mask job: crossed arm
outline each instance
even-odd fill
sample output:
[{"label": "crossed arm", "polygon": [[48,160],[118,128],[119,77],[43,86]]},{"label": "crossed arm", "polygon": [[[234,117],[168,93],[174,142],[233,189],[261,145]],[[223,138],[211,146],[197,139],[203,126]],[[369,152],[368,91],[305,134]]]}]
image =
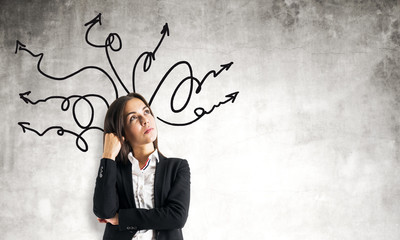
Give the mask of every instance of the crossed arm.
[{"label": "crossed arm", "polygon": [[114,225],[119,225],[120,230],[134,230],[149,229],[164,230],[182,228],[184,225],[188,216],[189,203],[190,199],[190,171],[189,166],[186,160],[180,161],[177,172],[169,192],[162,206],[158,208],[149,209],[131,208],[124,209],[119,207],[119,201],[117,187],[117,167],[114,160],[102,158],[100,166],[98,176],[96,180],[96,184],[94,196],[94,213],[98,218],[99,222],[110,223]]}]

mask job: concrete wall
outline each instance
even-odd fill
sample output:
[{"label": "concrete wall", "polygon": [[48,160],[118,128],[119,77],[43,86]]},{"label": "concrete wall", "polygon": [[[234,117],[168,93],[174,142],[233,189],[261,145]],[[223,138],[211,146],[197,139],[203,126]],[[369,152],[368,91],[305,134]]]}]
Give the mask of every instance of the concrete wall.
[{"label": "concrete wall", "polygon": [[[169,36],[164,37],[147,72],[143,71],[143,58],[139,61],[136,73],[136,91],[150,99],[159,83],[172,67],[171,71],[155,96],[151,106],[158,117],[172,123],[187,123],[197,117],[193,110],[199,107],[209,111],[220,102],[229,100],[228,94],[239,92],[234,102],[222,104],[196,122],[185,126],[172,126],[158,120],[160,149],[165,155],[188,158],[192,175],[192,189],[190,215],[184,230],[185,239],[350,239],[400,239],[400,110],[400,10],[399,1],[299,1],[295,0],[255,1],[153,1],[60,1],[24,1],[2,0],[0,10],[0,89],[1,93],[0,186],[0,231],[3,239],[101,239],[104,225],[98,223],[92,212],[92,199],[94,184],[102,148],[102,132],[93,128],[82,135],[88,146],[86,153],[77,148],[75,135],[84,131],[77,124],[85,125],[102,127],[106,105],[99,97],[87,97],[72,107],[77,98],[71,98],[69,109],[61,110],[63,96],[95,94],[110,102],[126,92],[117,77],[132,92],[132,68],[141,53],[154,50],[161,39],[163,26],[168,22]],[[193,76],[200,80],[211,70],[222,71],[217,77],[209,76],[197,95],[194,91],[187,107],[175,114],[170,107],[171,96],[180,82],[189,75],[188,65],[181,64],[173,68],[179,61],[187,61],[193,71]],[[90,31],[88,41],[95,45],[104,45],[109,33],[117,33],[123,46],[114,34],[113,49],[107,48],[115,73],[110,65],[104,47],[92,47],[85,41],[86,23],[95,18],[101,12],[101,25],[97,22]],[[191,86],[187,80],[180,88],[174,100],[175,108],[183,107]],[[64,80],[53,80],[61,79],[86,67],[90,67]],[[32,129],[40,133],[57,125],[39,137]],[[58,97],[32,104],[49,96]],[[229,69],[220,66],[233,62]]]}]

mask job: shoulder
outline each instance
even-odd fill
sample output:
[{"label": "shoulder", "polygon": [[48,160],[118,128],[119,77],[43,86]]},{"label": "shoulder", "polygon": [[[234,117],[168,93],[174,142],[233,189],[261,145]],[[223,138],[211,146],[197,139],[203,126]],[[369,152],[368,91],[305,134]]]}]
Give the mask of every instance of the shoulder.
[{"label": "shoulder", "polygon": [[160,161],[161,165],[174,172],[176,171],[179,172],[190,172],[190,170],[188,162],[186,159],[178,158],[174,157],[170,157],[160,156]]},{"label": "shoulder", "polygon": [[190,182],[190,168],[187,160],[186,159],[178,158],[173,158],[175,157],[169,158],[165,157],[160,159],[160,165],[162,169],[165,169],[165,173],[170,176],[174,179],[173,182],[177,180],[182,181],[186,181]]},{"label": "shoulder", "polygon": [[168,164],[169,165],[176,165],[178,166],[182,164],[184,165],[188,165],[188,161],[185,159],[173,157],[170,157],[160,156],[160,162],[164,162]]}]

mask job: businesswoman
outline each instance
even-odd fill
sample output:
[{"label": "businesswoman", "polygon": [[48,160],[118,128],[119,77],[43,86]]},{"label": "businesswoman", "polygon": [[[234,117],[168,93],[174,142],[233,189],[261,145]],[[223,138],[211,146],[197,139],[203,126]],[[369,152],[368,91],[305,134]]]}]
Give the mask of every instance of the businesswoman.
[{"label": "businesswoman", "polygon": [[103,153],[98,172],[94,194],[94,212],[100,222],[106,224],[103,239],[129,240],[134,239],[162,240],[183,239],[182,230],[188,216],[190,196],[190,169],[187,161],[182,159],[164,157],[158,150],[157,138],[158,134],[154,116],[146,100],[140,95],[136,93],[131,93],[115,100],[110,106],[105,117],[104,130],[104,140]]}]

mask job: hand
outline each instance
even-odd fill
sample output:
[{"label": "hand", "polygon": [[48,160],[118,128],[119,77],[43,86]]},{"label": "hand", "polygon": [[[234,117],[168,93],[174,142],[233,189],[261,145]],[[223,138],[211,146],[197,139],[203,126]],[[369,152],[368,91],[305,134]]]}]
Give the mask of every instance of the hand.
[{"label": "hand", "polygon": [[113,225],[119,225],[119,221],[118,214],[117,212],[116,214],[113,218],[107,219],[105,219],[105,221],[112,224]]},{"label": "hand", "polygon": [[[114,160],[118,154],[121,148],[121,140],[113,133],[107,133],[105,134],[104,143],[103,154],[102,158],[106,158]],[[122,142],[125,140],[123,137]]]},{"label": "hand", "polygon": [[97,220],[101,223],[109,223],[113,225],[119,225],[119,223],[118,212],[113,218],[107,219],[97,218]]}]

